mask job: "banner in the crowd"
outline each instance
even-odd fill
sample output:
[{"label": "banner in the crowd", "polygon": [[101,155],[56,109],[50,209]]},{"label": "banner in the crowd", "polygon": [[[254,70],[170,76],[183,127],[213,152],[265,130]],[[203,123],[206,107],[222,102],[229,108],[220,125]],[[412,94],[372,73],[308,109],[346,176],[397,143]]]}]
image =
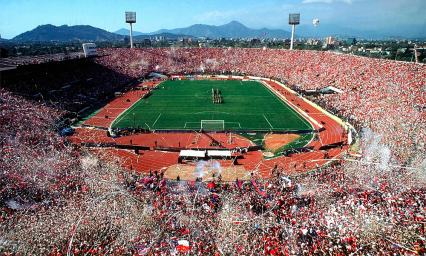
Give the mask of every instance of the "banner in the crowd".
[{"label": "banner in the crowd", "polygon": [[166,182],[166,178],[164,178],[161,180],[160,181],[158,184],[160,187],[166,187],[167,183]]},{"label": "banner in the crowd", "polygon": [[[138,189],[143,187],[145,185],[149,185],[147,184],[154,183],[154,185],[157,180],[154,176],[149,176],[139,181],[139,183],[137,187]],[[166,180],[165,178],[161,180],[158,184],[158,185],[165,186],[166,186]]]},{"label": "banner in the crowd", "polygon": [[243,182],[239,180],[236,180],[236,184],[238,188],[239,187],[241,190],[242,188],[242,186]]},{"label": "banner in the crowd", "polygon": [[184,252],[189,251],[190,247],[189,246],[189,242],[186,240],[179,240],[178,242],[178,246],[176,246],[176,249],[180,252]]},{"label": "banner in the crowd", "polygon": [[251,182],[256,191],[257,191],[266,198],[268,198],[269,200],[269,195],[265,192],[260,189],[257,185],[256,181],[255,180],[251,180]]},{"label": "banner in the crowd", "polygon": [[145,245],[138,245],[137,247],[138,255],[144,255],[148,253],[149,251],[149,247],[146,243]]},{"label": "banner in the crowd", "polygon": [[214,194],[212,196],[212,202],[216,202],[215,201],[218,197],[218,195]]}]

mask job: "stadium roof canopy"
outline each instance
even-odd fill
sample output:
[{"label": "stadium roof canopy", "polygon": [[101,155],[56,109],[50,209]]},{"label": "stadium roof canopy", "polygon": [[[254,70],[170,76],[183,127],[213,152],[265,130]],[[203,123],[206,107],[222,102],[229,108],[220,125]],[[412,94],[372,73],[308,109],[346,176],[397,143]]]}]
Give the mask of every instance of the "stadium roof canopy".
[{"label": "stadium roof canopy", "polygon": [[205,158],[206,151],[189,150],[181,150],[180,153],[180,157],[198,158]]},{"label": "stadium roof canopy", "polygon": [[208,150],[207,153],[208,156],[211,157],[218,157],[227,158],[231,158],[231,151],[229,150]]},{"label": "stadium roof canopy", "polygon": [[149,75],[149,77],[158,78],[166,78],[167,76],[157,73],[153,72],[152,71]]}]

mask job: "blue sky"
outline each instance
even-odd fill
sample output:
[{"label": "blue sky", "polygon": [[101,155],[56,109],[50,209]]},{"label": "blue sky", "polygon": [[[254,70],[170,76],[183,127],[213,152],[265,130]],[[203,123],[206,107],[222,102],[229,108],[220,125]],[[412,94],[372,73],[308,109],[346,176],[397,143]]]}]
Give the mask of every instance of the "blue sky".
[{"label": "blue sky", "polygon": [[137,22],[133,27],[134,31],[147,32],[152,32],[162,29],[182,28],[195,24],[222,25],[234,20],[238,21],[250,28],[261,28],[265,27],[273,29],[279,28],[291,32],[291,28],[288,24],[288,14],[294,12],[301,13],[301,23],[311,25],[313,19],[318,18],[321,24],[334,24],[360,30],[400,30],[408,26],[419,26],[423,24],[426,31],[426,0],[289,0],[285,1],[271,0],[217,0],[213,1],[193,0],[158,0],[154,1],[142,0],[125,0],[121,1],[105,0],[7,0],[0,0],[0,31],[2,38],[10,39],[21,33],[31,30],[40,25],[46,24],[61,25],[89,25],[113,32],[121,28],[128,28],[124,21],[124,11],[135,11],[137,15]]}]

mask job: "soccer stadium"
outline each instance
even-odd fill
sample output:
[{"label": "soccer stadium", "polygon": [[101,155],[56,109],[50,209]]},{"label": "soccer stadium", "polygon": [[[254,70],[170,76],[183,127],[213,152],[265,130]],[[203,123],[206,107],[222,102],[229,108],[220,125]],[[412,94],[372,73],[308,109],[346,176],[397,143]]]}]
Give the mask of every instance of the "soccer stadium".
[{"label": "soccer stadium", "polygon": [[[323,51],[252,48],[165,48],[116,48],[98,49],[99,57],[83,58],[23,66],[2,72],[1,104],[2,160],[0,234],[0,251],[6,255],[330,255],[405,255],[424,254],[426,139],[425,105],[426,67],[421,64],[369,58]],[[318,93],[326,87],[331,87],[339,93]]]}]

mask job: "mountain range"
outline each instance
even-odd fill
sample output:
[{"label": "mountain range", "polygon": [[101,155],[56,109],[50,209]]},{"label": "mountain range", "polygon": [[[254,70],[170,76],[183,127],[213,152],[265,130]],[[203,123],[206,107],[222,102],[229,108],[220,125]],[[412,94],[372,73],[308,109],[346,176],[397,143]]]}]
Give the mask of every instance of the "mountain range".
[{"label": "mountain range", "polygon": [[[202,24],[196,24],[186,28],[179,28],[167,30],[168,29],[163,29],[150,33],[145,33],[133,31],[133,36],[139,36],[143,35],[148,36],[164,34],[185,35],[195,37],[222,38],[264,38],[262,37],[271,38],[287,38],[291,37],[291,33],[287,31],[278,29],[269,29],[265,28],[259,29],[251,29],[236,21],[233,21],[227,24],[219,26],[206,25]],[[128,36],[130,32],[128,29],[121,28],[123,29],[113,32],[120,35]]]},{"label": "mountain range", "polygon": [[[192,37],[227,38],[290,38],[292,33],[281,29],[270,29],[266,28],[258,29],[251,29],[236,21],[233,21],[227,24],[218,26],[196,24],[185,28],[163,29],[149,33],[144,33],[133,30],[134,40],[139,40],[155,36],[163,36],[167,38]],[[68,25],[56,26],[48,24],[49,25],[41,25],[30,31],[25,32],[12,39],[12,41],[22,42],[35,41],[68,41],[72,40],[93,41],[114,41],[122,39],[129,34],[129,30],[123,28],[112,33],[102,29],[86,25],[66,26]],[[316,27],[305,25],[297,25],[295,31],[295,37],[312,38],[322,38],[330,36],[338,37],[342,39],[350,37],[369,39],[381,39],[390,37],[393,31],[368,31],[352,29],[334,24],[321,24]],[[426,38],[426,30],[421,26],[417,27],[411,27],[406,29],[405,35],[398,35],[408,38]],[[289,29],[292,28],[288,25]]]},{"label": "mountain range", "polygon": [[180,28],[169,30],[160,30],[153,33],[171,33],[176,34],[176,33],[195,36],[195,37],[224,38],[264,38],[262,37],[271,38],[287,38],[291,37],[291,32],[279,29],[269,29],[265,28],[259,29],[251,29],[236,21],[233,21],[227,24],[219,26],[215,26],[200,24],[193,25],[189,27],[185,28]]},{"label": "mountain range", "polygon": [[[160,31],[155,33],[151,33],[145,34],[141,32],[136,31],[132,31],[134,40],[142,40],[146,38],[150,38],[156,36],[163,36],[164,38],[175,39],[185,37],[193,37],[191,36],[185,35],[177,33],[173,33],[165,32]],[[112,33],[120,35],[124,37],[129,37],[130,33],[130,30],[122,28],[122,29],[119,30]]]},{"label": "mountain range", "polygon": [[76,39],[76,40],[99,41],[112,41],[121,39],[123,36],[112,33],[105,30],[86,25],[66,26],[68,25],[56,26],[48,24],[46,25],[41,25],[30,31],[25,32],[19,35],[12,39],[14,41],[26,42],[31,41],[68,41]]},{"label": "mountain range", "polygon": [[[398,31],[404,31],[403,35],[395,35],[395,28],[389,28],[389,30],[364,30],[354,29],[334,24],[321,23],[319,26],[307,25],[298,25],[295,29],[295,37],[310,38],[323,38],[331,36],[345,39],[351,37],[367,39],[380,39],[400,37],[405,38],[415,38],[422,39],[426,38],[426,31],[422,25],[398,28]],[[198,24],[183,28],[169,29],[163,29],[150,33],[144,33],[133,31],[133,35],[151,35],[164,33],[190,35],[195,37],[226,38],[291,38],[291,33],[285,30],[279,29],[270,29],[266,28],[258,29],[251,29],[236,21],[233,21],[225,25],[217,26]],[[123,28],[113,33],[123,35],[129,35],[130,31]],[[290,28],[291,29],[290,25],[286,25]]]},{"label": "mountain range", "polygon": [[[298,25],[295,29],[295,37],[310,38],[323,38],[331,36],[342,38],[349,38],[351,37],[367,39],[379,39],[400,37],[401,38],[415,38],[422,39],[426,38],[426,31],[423,26],[400,27],[397,31],[404,31],[403,35],[395,35],[395,28],[393,27],[386,31],[378,30],[364,30],[354,29],[334,24],[329,24],[323,23],[317,26],[309,25]],[[150,33],[133,32],[133,33],[150,35],[165,33],[188,35],[196,37],[202,37],[219,38],[219,37],[228,38],[290,38],[292,33],[281,29],[270,29],[266,28],[258,29],[251,29],[236,21],[233,21],[225,25],[217,26],[198,24],[185,28],[168,29],[163,29]],[[113,33],[116,33],[122,35],[129,35],[130,31],[126,29],[121,29]],[[290,28],[291,29],[290,25],[286,25]]]}]

